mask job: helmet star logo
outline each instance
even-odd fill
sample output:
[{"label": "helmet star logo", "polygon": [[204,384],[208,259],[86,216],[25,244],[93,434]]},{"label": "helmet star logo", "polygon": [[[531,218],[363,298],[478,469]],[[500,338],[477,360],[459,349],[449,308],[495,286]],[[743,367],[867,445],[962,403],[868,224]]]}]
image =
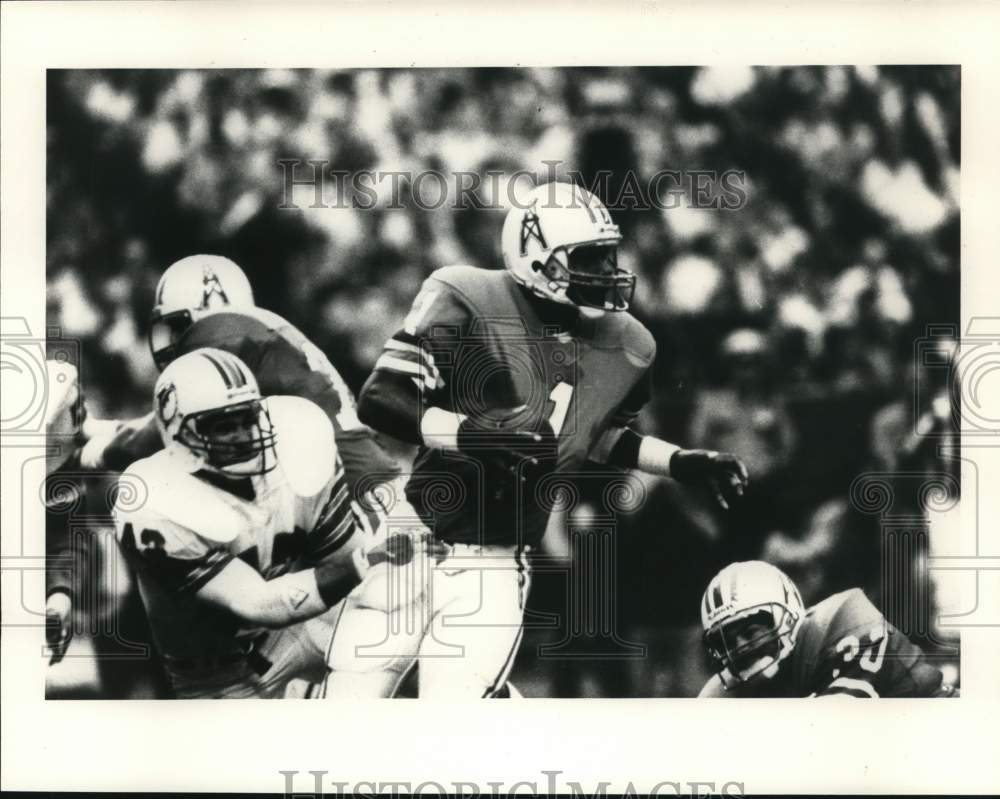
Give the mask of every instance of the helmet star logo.
[{"label": "helmet star logo", "polygon": [[534,202],[531,207],[526,211],[522,220],[520,236],[520,253],[522,256],[526,255],[528,243],[533,239],[537,240],[543,249],[548,249],[546,241],[540,227],[539,218],[536,212]]},{"label": "helmet star logo", "polygon": [[214,297],[218,297],[221,301],[221,305],[229,305],[229,300],[217,275],[211,267],[205,266],[203,269],[203,293],[200,308],[205,309],[210,308]]}]

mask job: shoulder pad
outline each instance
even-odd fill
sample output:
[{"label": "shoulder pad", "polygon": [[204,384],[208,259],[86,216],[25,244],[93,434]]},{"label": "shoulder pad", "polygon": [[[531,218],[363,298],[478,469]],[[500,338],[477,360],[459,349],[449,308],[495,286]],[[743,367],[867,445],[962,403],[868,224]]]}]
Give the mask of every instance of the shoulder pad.
[{"label": "shoulder pad", "polygon": [[321,491],[333,477],[336,468],[337,450],[333,426],[327,414],[315,403],[302,397],[281,395],[267,398],[268,411],[276,434],[275,445],[279,467],[294,493],[301,497],[312,497]]},{"label": "shoulder pad", "polygon": [[648,367],[655,359],[657,347],[654,337],[642,323],[628,312],[605,314],[602,318],[606,323],[601,329],[601,346],[620,347],[635,366]]},{"label": "shoulder pad", "polygon": [[267,344],[280,334],[281,329],[291,327],[290,323],[271,311],[259,308],[250,308],[239,311],[220,311],[201,318],[188,329],[180,340],[179,348],[182,353],[190,352],[201,347],[211,346],[231,352],[246,360],[252,356],[253,351]]},{"label": "shoulder pad", "polygon": [[834,635],[841,636],[854,631],[862,627],[869,627],[884,621],[884,617],[860,588],[852,588],[831,596],[827,601],[831,603],[834,615],[830,630]]},{"label": "shoulder pad", "polygon": [[279,330],[285,327],[290,327],[291,323],[276,313],[259,307],[249,309],[245,309],[242,313],[258,322],[262,325],[270,330]]},{"label": "shoulder pad", "polygon": [[439,268],[430,274],[427,280],[435,280],[461,290],[469,290],[477,281],[481,281],[485,275],[489,274],[496,270],[489,270],[469,265],[452,265]]},{"label": "shoulder pad", "polygon": [[181,339],[180,345],[186,351],[208,346],[230,350],[244,340],[267,335],[268,327],[254,315],[245,312],[221,311],[200,318],[190,326]]},{"label": "shoulder pad", "polygon": [[181,529],[214,543],[228,543],[238,536],[243,526],[243,521],[239,514],[221,498],[222,492],[192,475],[175,461],[170,450],[161,450],[154,455],[132,464],[121,477],[114,512],[120,523],[129,522],[138,525],[157,522]]},{"label": "shoulder pad", "polygon": [[830,596],[809,609],[805,624],[803,645],[808,642],[813,658],[820,659],[828,648],[836,645],[844,636],[883,621],[883,616],[859,588],[853,588]]}]

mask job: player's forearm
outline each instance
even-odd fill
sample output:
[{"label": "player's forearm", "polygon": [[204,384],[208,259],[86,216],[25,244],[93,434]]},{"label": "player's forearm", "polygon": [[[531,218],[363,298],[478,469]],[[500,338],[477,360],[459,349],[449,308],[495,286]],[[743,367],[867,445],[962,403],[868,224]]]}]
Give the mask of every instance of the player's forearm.
[{"label": "player's forearm", "polygon": [[676,452],[681,451],[681,447],[652,436],[643,436],[639,447],[637,467],[640,471],[666,477],[671,477],[671,460]]},{"label": "player's forearm", "polygon": [[434,448],[457,449],[458,426],[467,416],[437,407],[428,407],[429,403],[409,377],[385,371],[376,371],[368,380],[362,390],[359,400],[359,417],[364,424],[401,440]]},{"label": "player's forearm", "polygon": [[619,428],[607,432],[599,447],[604,449],[604,461],[610,465],[626,468],[634,468],[650,474],[666,477],[671,477],[670,465],[671,457],[682,448],[653,436],[644,436],[629,428]]},{"label": "player's forearm", "polygon": [[238,611],[243,620],[255,624],[278,628],[309,619],[322,613],[328,606],[320,596],[313,569],[303,572],[288,574],[265,583],[265,589],[247,598],[244,605]]},{"label": "player's forearm", "polygon": [[244,621],[269,627],[283,627],[313,618],[328,610],[349,594],[362,579],[352,562],[340,564],[326,563],[313,569],[284,575],[263,583],[259,590],[246,592],[229,607]]}]

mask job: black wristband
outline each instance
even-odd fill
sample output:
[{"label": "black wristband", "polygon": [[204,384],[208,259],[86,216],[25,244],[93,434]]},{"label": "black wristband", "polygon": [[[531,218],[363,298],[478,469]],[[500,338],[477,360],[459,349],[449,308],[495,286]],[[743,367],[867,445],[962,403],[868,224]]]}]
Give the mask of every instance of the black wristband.
[{"label": "black wristband", "polygon": [[315,567],[314,572],[320,598],[330,608],[350,593],[361,581],[353,564],[350,560],[345,563],[324,563]]},{"label": "black wristband", "polygon": [[484,432],[488,432],[489,428],[483,426],[481,422],[471,417],[465,417],[459,424],[456,433],[456,447],[459,452],[467,453],[478,448],[482,450],[483,436]]},{"label": "black wristband", "polygon": [[629,469],[637,467],[641,444],[644,437],[630,428],[625,428],[608,455],[607,464]]}]

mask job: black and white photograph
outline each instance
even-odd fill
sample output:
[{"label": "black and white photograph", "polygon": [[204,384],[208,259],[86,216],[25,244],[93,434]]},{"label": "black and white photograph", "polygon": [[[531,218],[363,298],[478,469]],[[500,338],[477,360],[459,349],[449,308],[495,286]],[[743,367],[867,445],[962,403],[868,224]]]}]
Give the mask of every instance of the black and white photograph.
[{"label": "black and white photograph", "polygon": [[[37,183],[31,208],[37,263],[5,252],[5,290],[15,266],[39,293],[44,315],[3,304],[5,502],[4,529],[4,643],[37,632],[17,673],[34,675],[47,714],[146,716],[193,728],[210,716],[252,731],[257,712],[323,719],[405,715],[434,723],[441,707],[512,746],[517,734],[486,719],[571,715],[593,736],[612,728],[574,715],[607,706],[678,726],[681,712],[704,722],[771,710],[775,721],[835,713],[834,740],[861,718],[942,719],[978,700],[969,665],[996,619],[996,550],[980,536],[992,514],[986,456],[997,432],[995,291],[967,299],[976,271],[964,238],[982,222],[969,214],[968,85],[984,79],[957,58],[800,58],[652,56],[541,61],[343,57],[142,60],[127,58],[51,61],[31,74]],[[696,762],[677,758],[656,784],[669,794],[745,795],[773,787],[737,772],[705,785]],[[340,795],[330,762],[284,761],[258,790]],[[552,775],[578,773],[555,760],[528,776],[543,790],[585,790]],[[912,782],[872,784],[866,770],[819,787],[913,788]],[[607,785],[636,791],[647,775],[608,775]],[[3,237],[28,227],[6,202]],[[951,699],[948,703],[847,703],[851,699]],[[281,699],[279,703],[209,703],[210,699]],[[3,168],[19,168],[8,145]]]},{"label": "black and white photograph", "polygon": [[[47,534],[58,559],[98,564],[69,582],[53,569],[47,589],[53,651],[48,697],[437,697],[952,696],[959,692],[959,637],[937,624],[948,589],[927,578],[926,557],[959,497],[947,364],[957,342],[959,283],[960,67],[740,67],[309,70],[50,70],[47,76],[47,324],[79,346],[79,367],[60,409],[80,421],[65,464],[51,473]],[[908,527],[885,526],[889,493]]]}]

